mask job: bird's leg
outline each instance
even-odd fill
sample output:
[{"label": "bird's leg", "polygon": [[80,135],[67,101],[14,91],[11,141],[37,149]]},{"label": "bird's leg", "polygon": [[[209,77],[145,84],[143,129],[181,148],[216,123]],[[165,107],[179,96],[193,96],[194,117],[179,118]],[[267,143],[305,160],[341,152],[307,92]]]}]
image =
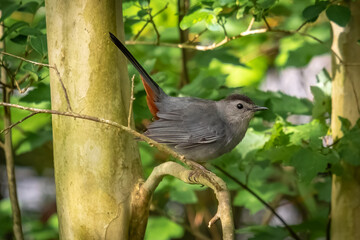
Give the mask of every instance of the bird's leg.
[{"label": "bird's leg", "polygon": [[187,159],[187,164],[192,170],[188,177],[189,181],[196,182],[199,177],[199,176],[203,175],[207,175],[212,172],[205,168],[206,167],[201,164],[194,161],[188,160]]},{"label": "bird's leg", "polygon": [[201,170],[205,170],[209,171],[205,168],[206,167],[201,164],[191,160],[186,160],[186,164],[193,170],[199,169]]}]

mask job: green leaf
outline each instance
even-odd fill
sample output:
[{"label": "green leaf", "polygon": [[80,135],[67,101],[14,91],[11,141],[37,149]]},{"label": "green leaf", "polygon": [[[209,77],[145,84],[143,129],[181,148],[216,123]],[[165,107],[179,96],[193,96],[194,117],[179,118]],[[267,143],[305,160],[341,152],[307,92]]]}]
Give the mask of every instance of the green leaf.
[{"label": "green leaf", "polygon": [[329,4],[328,1],[319,1],[314,5],[308,6],[308,7],[304,9],[302,14],[305,20],[311,22],[312,22],[316,21],[321,12],[325,10],[328,4]]},{"label": "green leaf", "polygon": [[291,146],[280,146],[274,147],[264,150],[260,151],[257,155],[258,158],[261,159],[269,160],[272,162],[288,163],[294,154],[294,153],[298,151],[301,147],[299,146],[289,145]]},{"label": "green leaf", "polygon": [[267,133],[268,132],[260,132],[256,131],[252,128],[249,128],[246,133],[245,137],[244,138],[236,148],[242,157],[244,157],[249,153],[252,151],[257,150],[263,148],[264,144],[268,141],[270,137]]},{"label": "green leaf", "polygon": [[42,129],[39,129],[35,132],[28,132],[26,133],[26,137],[21,144],[16,150],[17,155],[31,151],[41,146],[45,143],[52,140],[52,131],[50,127],[46,127]]},{"label": "green leaf", "polygon": [[299,177],[300,181],[302,181],[308,183],[320,172],[324,172],[327,166],[328,162],[327,163],[327,158],[323,156],[323,155],[316,151],[313,151],[309,148],[301,148],[300,150],[295,153],[290,162],[290,165],[294,166]]},{"label": "green leaf", "polygon": [[217,59],[219,61],[224,64],[230,64],[238,66],[240,66],[248,68],[245,64],[240,62],[239,57],[235,56],[231,49],[226,47],[224,47],[220,49],[215,49],[211,51],[200,52],[195,56],[194,61],[199,65],[204,67],[208,67],[213,59]]},{"label": "green leaf", "polygon": [[32,2],[28,2],[22,5],[21,6],[18,10],[19,11],[24,12],[28,12],[33,14],[37,11],[39,7],[39,3],[34,1],[30,1]]},{"label": "green leaf", "polygon": [[204,69],[202,68],[197,76],[191,83],[186,85],[181,89],[181,93],[188,96],[192,96],[194,97],[214,99],[218,97],[219,96],[219,92],[217,89],[224,85],[225,81],[226,75],[222,75],[217,72],[219,71]]},{"label": "green leaf", "polygon": [[311,86],[310,88],[312,93],[314,97],[314,106],[312,112],[313,119],[314,118],[324,118],[324,114],[328,113],[328,117],[330,116],[331,110],[331,96],[325,94],[321,88],[315,86]]},{"label": "green leaf", "polygon": [[220,5],[223,6],[227,5],[231,6],[235,4],[236,4],[236,0],[219,0]]},{"label": "green leaf", "polygon": [[285,134],[284,129],[284,123],[283,119],[279,118],[278,118],[275,123],[272,129],[272,132],[269,140],[265,143],[264,148],[264,149],[268,149],[273,147],[284,146],[288,144],[290,139],[289,136],[289,134]]},{"label": "green leaf", "polygon": [[0,22],[2,22],[7,18],[14,12],[18,9],[20,5],[16,3],[12,3],[14,4],[10,4],[6,6],[4,6],[6,7],[2,9],[2,14],[0,20]]},{"label": "green leaf", "polygon": [[148,11],[146,9],[142,9],[137,12],[138,17],[142,18],[143,17],[147,15],[148,15]]},{"label": "green leaf", "polygon": [[324,201],[330,203],[331,199],[331,178],[325,178],[323,181],[319,182],[316,183],[315,186],[319,200]]},{"label": "green leaf", "polygon": [[252,233],[255,235],[247,239],[251,240],[279,240],[288,239],[286,238],[289,234],[287,230],[281,227],[276,227],[257,225],[256,226],[252,226],[243,228],[235,231],[237,232],[235,233]]},{"label": "green leaf", "polygon": [[236,19],[240,19],[244,17],[245,8],[243,7],[239,9],[238,10],[236,14]]},{"label": "green leaf", "polygon": [[266,9],[271,7],[275,4],[276,0],[257,0],[256,2],[257,6],[259,6],[261,8]]},{"label": "green leaf", "polygon": [[144,240],[168,240],[176,238],[180,238],[183,236],[184,232],[183,228],[177,224],[168,219],[164,217],[149,217]]},{"label": "green leaf", "polygon": [[342,118],[340,118],[340,119],[342,123],[342,127],[341,127],[344,134],[344,136],[340,139],[338,145],[337,143],[336,149],[338,152],[341,158],[348,163],[353,165],[355,166],[359,166],[360,164],[360,147],[359,149],[360,143],[360,118],[357,122],[354,127],[349,130],[348,129],[350,128],[351,124],[349,120]]},{"label": "green leaf", "polygon": [[351,17],[351,13],[349,8],[344,6],[338,5],[332,5],[328,7],[326,11],[326,14],[329,20],[334,22],[338,25],[342,27],[345,27],[349,21]]},{"label": "green leaf", "polygon": [[311,114],[311,103],[306,99],[297,98],[289,95],[281,94],[281,97],[277,98],[272,98],[270,99],[271,103],[271,107],[270,108],[273,112],[278,114],[283,117],[286,117],[292,114],[297,114],[306,115]]},{"label": "green leaf", "polygon": [[320,73],[319,72],[316,76],[317,82],[317,86],[321,88],[325,95],[331,96],[332,91],[332,80],[329,73],[328,72],[325,68],[323,68]]},{"label": "green leaf", "polygon": [[[251,186],[249,187],[265,201],[270,202],[275,199],[275,197],[279,194],[291,194],[287,186],[279,182],[275,183],[268,183],[265,185],[260,186],[256,188],[256,187]],[[255,214],[259,211],[265,208],[264,204],[262,203],[255,197],[252,194],[245,190],[242,190],[238,192],[233,201],[234,206],[243,206],[249,210],[251,214]]]},{"label": "green leaf", "polygon": [[194,187],[181,181],[176,179],[173,183],[172,186],[173,186],[170,190],[170,199],[177,202],[184,204],[192,204],[197,203],[198,200],[194,191]]},{"label": "green leaf", "polygon": [[341,131],[345,134],[349,131],[351,127],[351,123],[350,120],[347,119],[340,116],[338,116],[339,119],[341,123]]},{"label": "green leaf", "polygon": [[206,23],[207,28],[212,31],[217,31],[222,28],[221,27],[217,22],[217,17],[215,12],[211,10],[207,9],[199,9],[187,15],[183,18],[180,24],[180,29],[185,30],[189,28],[197,23],[202,22]]},{"label": "green leaf", "polygon": [[22,45],[26,44],[27,40],[27,36],[23,35],[19,34],[21,35],[17,35],[16,37],[10,39],[12,42]]},{"label": "green leaf", "polygon": [[32,48],[42,56],[46,56],[47,54],[47,40],[46,35],[40,35],[42,36],[31,37],[30,40],[30,44]]},{"label": "green leaf", "polygon": [[290,50],[288,53],[288,57],[287,59],[286,66],[289,67],[293,66],[296,67],[302,67],[307,65],[311,60],[314,56],[323,54],[327,52],[328,50],[327,48],[320,44],[316,44],[305,42],[301,46],[294,50]]},{"label": "green leaf", "polygon": [[294,145],[302,146],[307,145],[314,149],[321,149],[322,145],[322,137],[325,136],[328,130],[328,126],[325,125],[325,123],[319,120],[315,119],[309,123],[301,125],[293,126],[288,126],[286,130],[286,133],[290,135],[290,143]]},{"label": "green leaf", "polygon": [[17,29],[21,28],[25,26],[29,26],[29,24],[25,22],[21,21],[17,21],[19,22],[16,22],[9,27],[5,32],[3,36],[2,36],[0,40],[3,41],[3,39],[11,33],[17,30]]},{"label": "green leaf", "polygon": [[5,198],[1,200],[0,201],[0,225],[1,223],[0,232],[0,237],[4,236],[7,234],[12,233],[12,214],[11,203],[9,199],[10,198]]},{"label": "green leaf", "polygon": [[39,30],[35,28],[25,27],[23,29],[22,27],[19,31],[19,33],[26,36],[30,35],[31,36],[37,36],[42,35],[42,32]]},{"label": "green leaf", "polygon": [[21,101],[31,103],[40,103],[46,101],[50,102],[50,86],[45,84],[41,82],[40,83],[36,85],[36,87],[31,90],[27,95],[21,98]]}]

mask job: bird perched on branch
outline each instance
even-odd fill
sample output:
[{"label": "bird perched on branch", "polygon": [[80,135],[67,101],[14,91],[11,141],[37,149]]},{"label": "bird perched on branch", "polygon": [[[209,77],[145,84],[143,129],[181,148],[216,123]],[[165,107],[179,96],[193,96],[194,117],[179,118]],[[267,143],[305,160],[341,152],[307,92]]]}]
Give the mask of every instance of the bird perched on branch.
[{"label": "bird perched on branch", "polygon": [[215,101],[190,97],[174,97],[168,96],[150,76],[121,42],[110,32],[111,41],[116,45],[139,72],[147,95],[147,104],[150,111],[156,120],[149,125],[145,135],[156,141],[167,145],[180,154],[185,156],[186,159],[201,163],[218,157],[232,150],[243,138],[247,130],[250,121],[253,117],[256,111],[265,110],[268,108],[257,106],[248,96],[237,94],[233,94],[219,101]]}]

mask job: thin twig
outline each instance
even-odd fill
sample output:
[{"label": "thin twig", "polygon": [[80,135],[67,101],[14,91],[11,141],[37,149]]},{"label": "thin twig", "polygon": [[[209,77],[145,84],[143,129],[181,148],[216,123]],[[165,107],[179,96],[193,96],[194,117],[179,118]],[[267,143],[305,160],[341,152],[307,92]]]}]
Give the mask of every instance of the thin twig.
[{"label": "thin twig", "polygon": [[168,2],[167,2],[164,7],[152,16],[154,18],[155,17],[161,13],[166,10],[169,4]]},{"label": "thin twig", "polygon": [[43,109],[28,107],[23,106],[15,104],[0,102],[0,106],[4,106],[16,108],[32,112],[50,114],[54,115],[67,116],[101,123],[109,125],[124,131],[148,143],[149,145],[154,146],[161,151],[170,155],[177,159],[186,165],[192,167],[198,167],[197,164],[192,161],[188,160],[182,155],[177,153],[163,144],[161,144],[138,132],[132,129],[122,125],[116,122],[105,119],[77,113],[71,112],[63,112],[55,110]]},{"label": "thin twig", "polygon": [[253,25],[255,21],[255,17],[252,17],[251,21],[250,22],[246,31],[250,31],[251,30]]},{"label": "thin twig", "polygon": [[303,22],[295,31],[296,32],[298,32],[309,22],[307,21]]},{"label": "thin twig", "polygon": [[72,110],[69,98],[67,92],[67,91],[61,77],[59,70],[58,71],[57,67],[55,63],[54,66],[49,67],[53,69],[54,69],[58,77],[58,79],[62,87],[64,93],[68,108],[68,110],[72,111]]},{"label": "thin twig", "polygon": [[190,44],[195,42],[202,34],[208,31],[208,29],[206,28],[200,32],[193,37],[193,39],[188,41],[187,43],[191,43]]},{"label": "thin twig", "polygon": [[134,95],[134,82],[135,74],[134,74],[131,79],[131,94],[129,104],[129,108],[128,121],[128,125],[127,125],[129,129],[131,126],[131,119],[133,112],[132,114],[133,108],[133,101],[135,100]]},{"label": "thin twig", "polygon": [[271,31],[272,29],[268,22],[267,21],[266,17],[264,16],[263,15],[263,20],[268,30]]},{"label": "thin twig", "polygon": [[159,45],[160,41],[160,34],[153,19],[153,15],[152,17],[151,13],[149,9],[149,21],[152,25],[153,27],[157,37],[156,38],[156,45]]},{"label": "thin twig", "polygon": [[10,56],[24,61],[27,62],[31,63],[35,65],[42,66],[50,68],[54,68],[54,67],[48,64],[41,63],[29,60],[22,57],[17,56],[6,52],[0,51],[0,54]]},{"label": "thin twig", "polygon": [[264,200],[257,194],[247,186],[220,167],[216,165],[211,165],[220,171],[228,177],[238,184],[247,191],[251,194],[257,199],[265,206],[281,221],[284,226],[289,232],[292,237],[297,240],[300,240],[300,238],[294,231],[285,221],[275,210],[274,208],[273,208]]},{"label": "thin twig", "polygon": [[68,110],[72,111],[72,109],[70,103],[70,102],[67,91],[62,80],[60,73],[55,64],[54,65],[54,66],[47,64],[37,62],[26,59],[22,57],[17,56],[6,52],[0,51],[0,54],[10,56],[21,60],[27,62],[31,63],[38,66],[48,67],[49,68],[54,69],[58,77],[58,79],[61,85],[64,92],[65,98],[67,102]]},{"label": "thin twig", "polygon": [[[148,12],[149,18],[135,36],[133,37],[133,41],[135,41],[140,35],[144,30],[149,23],[152,23],[152,24],[157,35],[157,42],[159,42],[160,35],[156,27],[154,22],[153,22],[153,18],[154,18],[165,10],[167,9],[169,3],[165,3],[167,4],[163,8],[153,15],[151,15],[151,11],[149,7],[148,10]],[[142,10],[143,8],[139,6]]]},{"label": "thin twig", "polygon": [[16,87],[21,94],[25,93],[30,86],[31,86],[32,82],[31,80],[30,82],[26,87],[22,89],[20,88],[20,84],[27,79],[30,75],[31,74],[27,73],[18,81],[14,78],[14,80]]},{"label": "thin twig", "polygon": [[[188,43],[166,43],[164,42],[160,43],[156,42],[138,41],[126,41],[126,45],[155,45],[167,47],[184,48],[189,49],[193,49],[203,51],[213,50],[229,42],[242,37],[250,35],[266,33],[267,32],[282,33],[291,35],[296,34],[313,39],[321,44],[326,44],[322,40],[310,34],[302,32],[297,31],[289,31],[289,30],[261,28],[262,29],[248,30],[237,35],[230,37],[226,37],[222,40],[220,42],[205,46],[203,45],[198,45],[190,44],[194,42],[192,40]],[[330,48],[328,49],[334,54],[341,64],[345,64],[339,55]],[[358,66],[358,63],[353,65]]]},{"label": "thin twig", "polygon": [[[269,32],[289,34],[289,35],[298,34],[302,36],[304,36],[312,39],[318,42],[323,45],[326,44],[323,41],[316,37],[310,34],[302,32],[295,31],[291,31],[278,29],[270,29],[272,30],[267,32]],[[330,48],[329,49],[340,62],[342,65],[343,63],[343,61],[341,57],[334,51]]]},{"label": "thin twig", "polygon": [[224,33],[225,39],[229,38],[228,37],[228,34],[226,30],[225,25],[226,22],[221,18],[220,18],[218,22],[222,28]]},{"label": "thin twig", "polygon": [[146,27],[150,22],[151,21],[147,20],[140,30],[138,32],[133,38],[133,41],[135,41],[140,35]]},{"label": "thin twig", "polygon": [[221,46],[231,41],[245,36],[267,32],[267,31],[266,27],[262,29],[257,29],[243,32],[238,35],[226,38],[225,38],[221,41],[220,42],[205,46],[201,45],[196,45],[184,43],[166,43],[160,42],[158,45],[156,42],[138,41],[126,41],[127,46],[128,45],[134,45],[138,44],[145,45],[155,45],[167,47],[173,47],[180,48],[193,49],[197,50],[202,51],[212,50]]},{"label": "thin twig", "polygon": [[32,113],[20,120],[15,123],[14,123],[0,131],[0,134],[5,133],[6,135],[8,131],[17,125],[23,122],[33,116],[39,113],[34,112]]}]

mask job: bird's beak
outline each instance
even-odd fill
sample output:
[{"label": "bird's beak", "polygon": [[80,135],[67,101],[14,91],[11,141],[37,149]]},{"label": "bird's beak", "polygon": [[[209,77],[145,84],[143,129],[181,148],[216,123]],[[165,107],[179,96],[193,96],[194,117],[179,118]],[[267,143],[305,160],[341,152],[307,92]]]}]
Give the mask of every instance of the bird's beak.
[{"label": "bird's beak", "polygon": [[256,111],[268,110],[268,108],[266,107],[256,106],[251,110]]}]

